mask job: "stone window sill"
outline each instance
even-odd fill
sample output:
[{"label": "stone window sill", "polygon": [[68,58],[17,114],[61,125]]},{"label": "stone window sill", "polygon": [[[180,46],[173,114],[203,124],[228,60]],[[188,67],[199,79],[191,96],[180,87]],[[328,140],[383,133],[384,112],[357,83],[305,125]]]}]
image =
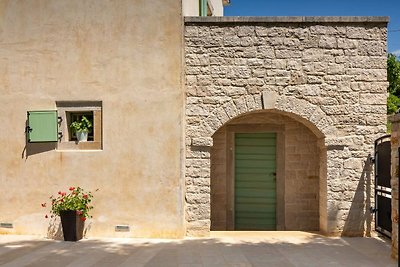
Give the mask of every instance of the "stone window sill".
[{"label": "stone window sill", "polygon": [[97,141],[79,142],[80,143],[73,141],[70,141],[66,142],[62,142],[58,143],[57,151],[58,150],[102,150],[102,146],[101,142]]},{"label": "stone window sill", "polygon": [[[88,150],[93,151],[98,150],[102,150],[102,101],[56,101],[58,115],[61,119],[60,122],[59,129],[62,134],[61,138],[58,143],[57,150],[64,151],[79,151]],[[71,118],[70,119],[71,114],[75,114],[88,113],[89,111],[93,117],[93,135],[92,140],[85,142],[78,142],[73,140],[69,126]]]}]

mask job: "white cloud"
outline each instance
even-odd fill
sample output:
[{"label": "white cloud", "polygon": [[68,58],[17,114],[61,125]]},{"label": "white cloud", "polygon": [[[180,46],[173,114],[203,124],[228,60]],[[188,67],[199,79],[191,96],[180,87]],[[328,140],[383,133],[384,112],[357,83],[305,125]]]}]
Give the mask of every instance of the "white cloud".
[{"label": "white cloud", "polygon": [[393,51],[390,53],[393,54],[397,56],[400,56],[400,49]]}]

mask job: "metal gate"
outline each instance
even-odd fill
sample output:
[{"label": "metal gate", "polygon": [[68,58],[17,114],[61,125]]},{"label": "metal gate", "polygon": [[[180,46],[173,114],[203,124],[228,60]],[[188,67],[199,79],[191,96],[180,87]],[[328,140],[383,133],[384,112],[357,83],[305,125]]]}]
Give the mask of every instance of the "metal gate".
[{"label": "metal gate", "polygon": [[391,214],[391,186],[390,182],[391,178],[391,142],[390,135],[385,135],[375,141],[375,210],[375,227],[377,231],[391,238],[392,227]]}]

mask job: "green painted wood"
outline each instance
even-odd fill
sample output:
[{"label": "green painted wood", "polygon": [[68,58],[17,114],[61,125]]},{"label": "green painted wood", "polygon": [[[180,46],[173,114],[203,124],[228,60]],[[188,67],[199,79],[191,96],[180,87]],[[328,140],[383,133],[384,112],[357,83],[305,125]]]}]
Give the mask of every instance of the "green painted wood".
[{"label": "green painted wood", "polygon": [[235,230],[276,230],[276,137],[276,133],[235,133]]},{"label": "green painted wood", "polygon": [[200,16],[207,16],[208,6],[208,1],[206,0],[200,0]]},{"label": "green painted wood", "polygon": [[27,132],[27,137],[29,142],[58,142],[58,120],[57,111],[53,110],[48,111],[28,111],[28,126],[29,128]]}]

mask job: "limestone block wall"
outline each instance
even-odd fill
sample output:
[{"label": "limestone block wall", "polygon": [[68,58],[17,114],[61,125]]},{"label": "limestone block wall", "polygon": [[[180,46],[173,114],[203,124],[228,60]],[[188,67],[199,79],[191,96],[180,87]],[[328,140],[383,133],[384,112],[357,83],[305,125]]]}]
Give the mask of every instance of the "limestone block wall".
[{"label": "limestone block wall", "polygon": [[210,205],[211,219],[211,230],[219,231],[223,231],[227,230],[227,177],[226,173],[227,167],[227,160],[226,153],[227,155],[226,140],[226,127],[221,127],[213,136],[213,145],[211,151],[210,158],[211,156],[210,185],[211,201]]},{"label": "limestone block wall", "polygon": [[397,114],[391,118],[392,123],[391,144],[391,179],[392,199],[391,206],[392,228],[392,237],[391,235],[392,243],[392,257],[398,259],[399,223],[399,167],[399,159],[400,137],[400,114]]},{"label": "limestone block wall", "polygon": [[207,235],[210,228],[210,148],[212,144],[212,135],[227,122],[242,114],[264,109],[281,111],[306,125],[318,138],[322,138],[325,151],[320,160],[323,164],[320,170],[327,178],[320,181],[320,188],[327,188],[322,198],[319,223],[321,231],[331,234],[358,235],[368,234],[372,219],[368,209],[373,201],[371,168],[367,160],[368,156],[373,150],[373,141],[386,132],[386,28],[388,17],[347,17],[235,18],[220,18],[185,18],[186,138],[186,218],[188,235]]},{"label": "limestone block wall", "polygon": [[319,179],[326,179],[325,176],[320,177],[319,168],[320,157],[317,138],[310,130],[300,123],[283,117],[280,121],[285,124],[285,188],[284,192],[285,210],[285,230],[298,230],[319,231]]}]

